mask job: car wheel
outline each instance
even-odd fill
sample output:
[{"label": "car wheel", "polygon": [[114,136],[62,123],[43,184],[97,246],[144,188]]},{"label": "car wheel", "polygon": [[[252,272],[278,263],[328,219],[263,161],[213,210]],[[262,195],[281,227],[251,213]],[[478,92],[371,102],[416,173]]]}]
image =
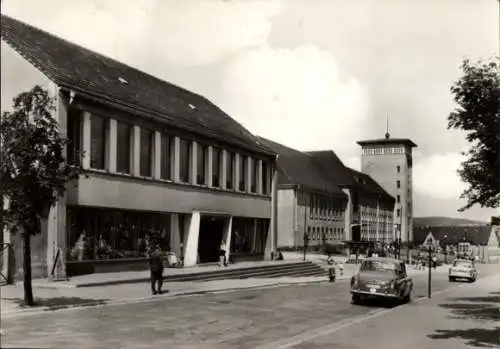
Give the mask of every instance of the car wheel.
[{"label": "car wheel", "polygon": [[355,304],[360,304],[361,302],[361,298],[360,296],[356,294],[352,294],[352,303]]},{"label": "car wheel", "polygon": [[455,280],[455,278],[453,277],[449,277],[449,282],[454,282]]}]

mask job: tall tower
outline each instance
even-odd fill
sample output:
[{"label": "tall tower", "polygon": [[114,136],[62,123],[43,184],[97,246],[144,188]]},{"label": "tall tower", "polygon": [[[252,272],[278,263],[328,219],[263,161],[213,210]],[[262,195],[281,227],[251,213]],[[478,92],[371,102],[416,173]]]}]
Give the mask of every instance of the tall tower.
[{"label": "tall tower", "polygon": [[412,186],[412,148],[418,146],[409,139],[397,138],[391,138],[388,129],[385,138],[379,139],[359,141],[357,142],[362,148],[362,155],[361,160],[362,172],[368,174],[376,181],[391,195],[395,198],[394,221],[393,235],[394,239],[400,238],[404,242],[413,240],[413,206],[412,201],[413,197]]}]

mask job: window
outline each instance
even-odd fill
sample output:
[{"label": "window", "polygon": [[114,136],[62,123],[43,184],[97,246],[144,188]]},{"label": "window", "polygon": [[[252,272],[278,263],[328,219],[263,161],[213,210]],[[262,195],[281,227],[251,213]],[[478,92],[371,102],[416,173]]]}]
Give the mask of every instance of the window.
[{"label": "window", "polygon": [[141,128],[140,131],[140,175],[146,177],[151,177],[152,173],[152,157],[153,131],[146,129]]},{"label": "window", "polygon": [[234,189],[233,178],[235,162],[235,154],[231,152],[227,152],[226,175],[226,188],[229,189]]},{"label": "window", "polygon": [[67,160],[69,164],[80,164],[81,150],[81,111],[74,108],[69,108],[68,117],[68,123],[67,127],[68,137],[69,142],[67,146]]},{"label": "window", "polygon": [[397,203],[400,203],[401,199],[400,195],[397,195]]},{"label": "window", "polygon": [[215,187],[220,187],[220,182],[221,162],[221,150],[217,148],[213,147],[212,150],[212,186]]},{"label": "window", "polygon": [[172,179],[172,174],[174,154],[174,145],[175,137],[165,134],[161,134],[161,150],[160,155],[161,159],[160,168],[160,175],[161,179],[165,179],[169,180]]},{"label": "window", "polygon": [[206,172],[207,168],[208,152],[208,148],[206,145],[198,143],[197,160],[197,169],[196,184],[201,185],[205,185],[206,183]]},{"label": "window", "polygon": [[247,169],[246,162],[246,157],[240,155],[239,168],[239,172],[240,176],[239,177],[239,191],[245,191],[246,189],[246,167]]},{"label": "window", "polygon": [[401,168],[398,164],[397,169],[397,173],[400,173],[401,169]]},{"label": "window", "polygon": [[268,164],[267,162],[263,162],[262,165],[262,172],[261,176],[262,180],[262,190],[264,195],[270,194],[269,193],[269,174],[270,176],[269,169],[270,169]]},{"label": "window", "polygon": [[90,163],[90,167],[94,169],[105,169],[105,161],[106,139],[106,119],[96,115],[92,114],[91,117],[91,146]]},{"label": "window", "polygon": [[181,138],[180,143],[180,171],[179,178],[180,176],[180,181],[185,183],[189,182],[189,174],[191,166],[190,167],[191,157],[191,142],[187,140]]},{"label": "window", "polygon": [[252,193],[256,193],[257,192],[257,188],[258,170],[258,160],[251,158],[250,164],[251,166],[251,179],[250,177],[251,183],[251,191]]},{"label": "window", "polygon": [[399,209],[397,209],[397,217],[400,217],[401,210]]},{"label": "window", "polygon": [[132,130],[131,126],[125,123],[121,122],[117,122],[117,172],[122,173],[130,173],[131,146],[131,139],[132,135],[131,130]]},{"label": "window", "polygon": [[401,187],[401,183],[400,180],[397,180],[397,188],[400,188]]}]

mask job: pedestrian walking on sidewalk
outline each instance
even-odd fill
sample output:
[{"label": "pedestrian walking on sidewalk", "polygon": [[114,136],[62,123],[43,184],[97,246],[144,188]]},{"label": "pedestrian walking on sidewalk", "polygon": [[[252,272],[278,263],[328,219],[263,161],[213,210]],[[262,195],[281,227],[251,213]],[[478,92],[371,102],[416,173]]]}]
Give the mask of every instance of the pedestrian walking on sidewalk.
[{"label": "pedestrian walking on sidewalk", "polygon": [[163,275],[164,266],[163,263],[163,253],[160,246],[158,242],[157,242],[154,249],[149,256],[149,260],[151,275],[151,288],[154,295],[162,293]]},{"label": "pedestrian walking on sidewalk", "polygon": [[332,253],[328,253],[327,264],[328,264],[329,274],[329,282],[334,282],[336,278],[335,264],[336,264],[334,259],[331,254]]}]

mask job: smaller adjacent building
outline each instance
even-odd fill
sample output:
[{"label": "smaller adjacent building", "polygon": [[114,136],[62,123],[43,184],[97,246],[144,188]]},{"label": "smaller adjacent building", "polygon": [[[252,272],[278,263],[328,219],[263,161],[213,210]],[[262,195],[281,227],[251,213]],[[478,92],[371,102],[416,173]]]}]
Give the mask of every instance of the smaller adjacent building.
[{"label": "smaller adjacent building", "polygon": [[348,203],[348,197],[341,188],[328,178],[315,163],[312,155],[282,145],[260,137],[261,143],[279,155],[277,164],[278,178],[278,238],[277,247],[282,248],[297,248],[306,245],[312,248],[323,246],[327,244],[341,244],[345,237],[345,214]]},{"label": "smaller adjacent building", "polygon": [[367,246],[374,243],[389,244],[395,240],[393,232],[394,199],[375,181],[368,175],[346,167],[333,151],[302,152],[262,138],[261,142],[278,155],[277,167],[278,175],[278,247],[304,247],[304,236],[309,236],[307,243],[312,247],[327,244],[363,244]]},{"label": "smaller adjacent building", "polygon": [[369,242],[377,242],[386,245],[395,241],[399,237],[394,235],[394,211],[395,199],[380,185],[371,177],[366,174],[352,169],[344,165],[338,156],[332,151],[317,151],[315,152],[309,152],[318,167],[327,178],[341,188],[348,197],[348,202],[345,213],[345,227],[344,240],[355,243],[360,241]]}]

